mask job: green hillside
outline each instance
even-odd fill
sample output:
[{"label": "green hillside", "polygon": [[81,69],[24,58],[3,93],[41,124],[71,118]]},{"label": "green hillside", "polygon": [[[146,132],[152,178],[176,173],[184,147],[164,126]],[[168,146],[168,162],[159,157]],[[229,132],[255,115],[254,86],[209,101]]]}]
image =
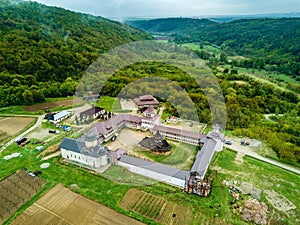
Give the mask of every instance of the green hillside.
[{"label": "green hillside", "polygon": [[203,22],[207,20],[178,18],[171,18],[167,19],[161,19],[131,22],[132,25],[152,33],[168,34],[174,37],[174,42],[179,44],[195,42],[199,43],[208,43],[219,46],[223,50],[229,55],[239,55],[247,57],[247,60],[236,61],[232,62],[234,66],[240,66],[250,68],[254,68],[265,69],[269,71],[277,71],[294,77],[300,80],[300,44],[299,40],[300,30],[300,18],[255,19],[247,19],[237,20],[227,23],[206,22],[204,25]]},{"label": "green hillside", "polygon": [[128,24],[146,31],[152,33],[160,33],[171,34],[175,33],[184,34],[188,32],[194,31],[202,28],[208,26],[216,25],[217,23],[209,20],[207,19],[203,19],[181,18],[163,18],[165,19],[143,20],[129,21],[127,22]]},{"label": "green hillside", "polygon": [[[55,7],[49,7],[41,4],[30,2],[0,0],[0,87],[0,106],[22,104],[43,101],[44,97],[53,97],[66,96],[74,93],[75,81],[80,78],[85,70],[100,54],[123,44],[138,40],[152,38],[148,34],[126,25],[99,17],[78,13]],[[68,83],[61,83],[68,78]]]},{"label": "green hillside", "polygon": [[38,81],[58,80],[62,81],[68,77],[78,77],[86,67],[102,53],[108,50],[125,43],[150,37],[149,36],[128,26],[99,17],[95,17],[65,10],[61,8],[53,7],[49,7],[39,4],[31,2],[22,2],[18,4],[5,4],[6,1],[1,0],[0,15],[0,22],[1,26],[0,31],[1,40],[0,51],[0,67],[2,71],[6,71],[11,74],[34,75]]}]

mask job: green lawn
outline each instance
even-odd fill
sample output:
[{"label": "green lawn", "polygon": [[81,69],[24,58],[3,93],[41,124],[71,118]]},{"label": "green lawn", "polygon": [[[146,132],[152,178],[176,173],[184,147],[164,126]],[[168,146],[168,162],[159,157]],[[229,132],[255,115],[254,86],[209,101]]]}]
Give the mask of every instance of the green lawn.
[{"label": "green lawn", "polygon": [[22,109],[22,106],[9,106],[5,107],[0,107],[0,115],[3,114],[14,114],[19,115],[17,114],[25,115],[29,114],[30,115],[37,115],[40,113],[34,112],[27,112]]},{"label": "green lawn", "polygon": [[[300,196],[300,180],[299,176],[276,167],[245,156],[243,165],[235,165],[234,160],[236,153],[226,150],[218,154],[212,165],[222,169],[217,174],[214,170],[209,172],[213,178],[213,190],[210,196],[205,198],[192,194],[188,194],[183,192],[178,188],[156,182],[152,185],[148,186],[137,186],[137,188],[164,198],[169,201],[185,206],[192,210],[194,216],[192,224],[250,224],[240,220],[239,216],[233,213],[231,207],[230,202],[232,198],[228,193],[227,187],[221,183],[224,179],[228,180],[234,178],[240,182],[243,181],[251,182],[257,187],[263,190],[273,190],[283,195],[297,206],[294,215],[290,217],[271,208],[271,215],[278,219],[278,217],[287,224],[296,224],[295,221],[300,213],[300,203],[297,196]],[[80,189],[78,192],[83,195],[122,213],[132,216],[141,220],[146,223],[151,224],[149,220],[135,213],[120,208],[119,203],[128,190],[132,187],[132,182],[128,185],[117,183],[112,181],[111,176],[118,181],[123,177],[129,181],[133,180],[135,185],[148,179],[132,174],[124,169],[119,167],[112,167],[107,172],[107,176],[92,174],[88,171],[62,162],[58,157],[47,161],[51,164],[48,169],[42,170],[42,178],[47,181],[47,185],[52,186],[58,183],[62,183],[67,187],[74,183],[78,185]],[[0,179],[2,179],[18,170],[24,167],[34,171],[38,169],[42,161],[36,158],[38,152],[34,150],[34,146],[29,145],[23,148],[19,147],[14,144],[0,155]],[[15,152],[23,153],[24,156],[6,161],[2,157]],[[248,198],[248,196],[242,196],[242,198]],[[264,193],[263,200],[265,200]],[[47,187],[44,191],[48,190]]]},{"label": "green lawn", "polygon": [[156,162],[158,162],[167,165],[173,166],[182,169],[189,170],[191,167],[195,156],[197,152],[197,150],[196,146],[193,146],[188,144],[170,141],[168,141],[171,146],[172,146],[171,153],[168,155],[160,155],[154,154],[150,151],[146,150],[143,150],[139,148],[135,149],[136,152],[141,155],[145,156],[150,159]]},{"label": "green lawn", "polygon": [[99,101],[97,103],[96,101],[96,106],[104,108],[107,111],[115,112],[119,112],[122,111],[121,105],[119,99],[117,98],[112,97],[108,96],[101,96]]}]

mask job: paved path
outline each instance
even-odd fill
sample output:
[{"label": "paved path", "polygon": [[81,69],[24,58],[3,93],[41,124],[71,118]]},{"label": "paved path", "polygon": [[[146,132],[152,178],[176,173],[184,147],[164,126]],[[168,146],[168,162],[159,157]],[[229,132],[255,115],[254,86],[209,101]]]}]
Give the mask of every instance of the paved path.
[{"label": "paved path", "polygon": [[[31,132],[32,131],[40,126],[41,126],[42,122],[44,118],[44,115],[24,115],[8,114],[0,114],[0,116],[18,117],[26,117],[37,118],[37,120],[35,124],[31,127],[19,135],[20,136],[24,136]],[[0,152],[0,153],[4,151],[8,146],[14,143],[15,138],[11,139],[11,140],[1,147]]]},{"label": "paved path", "polygon": [[267,158],[263,157],[251,150],[250,150],[248,146],[241,146],[239,143],[239,145],[233,141],[233,144],[231,145],[225,145],[225,147],[226,147],[237,152],[238,152],[242,153],[246,155],[262,161],[268,163],[282,168],[295,173],[300,174],[300,170],[291,166],[286,165],[277,161]]}]

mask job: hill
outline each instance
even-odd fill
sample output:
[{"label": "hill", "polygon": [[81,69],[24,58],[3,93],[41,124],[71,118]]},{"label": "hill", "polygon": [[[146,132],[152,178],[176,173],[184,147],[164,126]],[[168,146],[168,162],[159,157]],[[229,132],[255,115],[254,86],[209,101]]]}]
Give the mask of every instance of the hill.
[{"label": "hill", "polygon": [[162,18],[164,19],[142,20],[137,20],[127,21],[127,24],[134,26],[151,33],[166,33],[170,34],[175,33],[183,34],[200,29],[207,26],[216,25],[217,23],[209,20],[207,19],[203,19],[181,18]]},{"label": "hill", "polygon": [[77,13],[60,8],[47,6],[31,2],[21,2],[17,4],[1,0],[0,13],[0,34],[1,38],[0,53],[0,68],[5,71],[11,74],[34,75],[38,81],[58,80],[62,81],[69,76],[73,77],[80,76],[82,71],[100,54],[121,44],[147,38],[151,38],[146,34],[126,25],[99,17]]},{"label": "hill", "polygon": [[[0,106],[8,105],[25,104],[43,101],[44,97],[53,97],[66,96],[74,93],[74,87],[75,85],[72,81],[79,79],[87,67],[102,53],[126,43],[143,39],[151,39],[151,36],[141,31],[126,25],[100,17],[77,13],[60,8],[47,6],[32,2],[0,0],[0,89]],[[55,83],[64,81],[68,78],[70,82],[62,87],[62,83]]]},{"label": "hill", "polygon": [[200,19],[172,18],[162,19],[131,22],[130,24],[147,31],[151,33],[158,33],[175,37],[174,42],[178,44],[195,42],[208,43],[219,46],[223,50],[229,55],[239,55],[247,57],[249,59],[237,63],[233,66],[239,66],[264,69],[271,71],[277,71],[294,77],[300,80],[300,51],[299,53],[300,45],[299,40],[300,18],[275,18],[245,19],[237,20],[226,23],[207,22],[206,20]]}]

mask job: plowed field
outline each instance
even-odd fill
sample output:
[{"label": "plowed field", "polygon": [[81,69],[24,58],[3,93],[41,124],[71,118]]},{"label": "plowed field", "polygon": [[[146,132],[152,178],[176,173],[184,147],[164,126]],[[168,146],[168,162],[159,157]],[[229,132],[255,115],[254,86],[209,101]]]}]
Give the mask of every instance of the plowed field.
[{"label": "plowed field", "polygon": [[112,225],[110,224],[119,225],[142,225],[142,223],[119,213],[113,210],[93,201],[71,191],[60,184],[52,189],[15,219],[10,225],[50,225],[88,225],[103,224]]}]

